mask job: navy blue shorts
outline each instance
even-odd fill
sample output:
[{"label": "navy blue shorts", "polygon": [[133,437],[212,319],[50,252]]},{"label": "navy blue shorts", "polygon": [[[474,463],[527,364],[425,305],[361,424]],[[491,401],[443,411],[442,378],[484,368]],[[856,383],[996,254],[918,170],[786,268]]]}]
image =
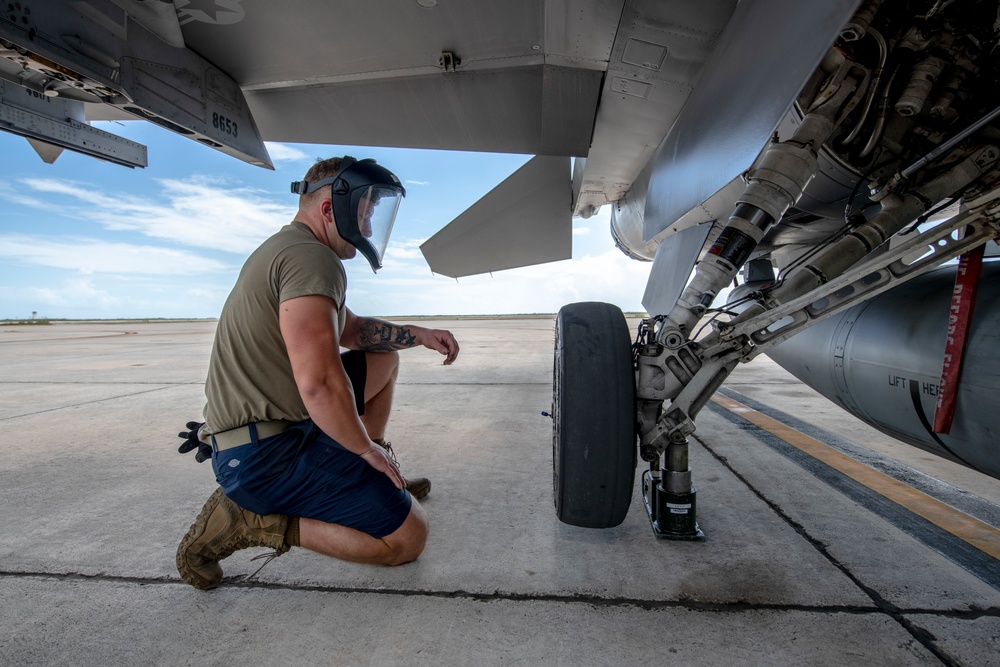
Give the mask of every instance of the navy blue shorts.
[{"label": "navy blue shorts", "polygon": [[313,519],[354,528],[379,539],[396,531],[408,516],[412,501],[409,493],[395,487],[387,476],[371,467],[367,462],[325,434],[309,419],[294,425],[277,435],[219,452],[213,452],[212,459],[217,481],[227,496],[239,506],[262,515],[275,513]]},{"label": "navy blue shorts", "polygon": [[310,419],[296,424],[277,435],[212,454],[217,481],[226,495],[239,506],[262,515],[274,513],[313,519],[354,528],[377,538],[391,534],[399,528],[409,514],[412,500],[408,492],[396,488],[387,476],[371,467],[364,459],[349,451],[324,433]]}]

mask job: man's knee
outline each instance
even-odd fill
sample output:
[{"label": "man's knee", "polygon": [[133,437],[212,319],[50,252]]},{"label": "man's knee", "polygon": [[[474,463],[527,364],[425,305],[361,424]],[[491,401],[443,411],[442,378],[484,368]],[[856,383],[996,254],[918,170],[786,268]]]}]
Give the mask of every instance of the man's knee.
[{"label": "man's knee", "polygon": [[395,374],[399,366],[400,360],[399,350],[386,350],[384,351],[370,351],[366,352],[366,361],[369,371],[374,373],[383,377],[390,377]]},{"label": "man's knee", "polygon": [[366,376],[365,399],[366,403],[382,393],[388,387],[394,385],[399,368],[400,360],[398,351],[390,350],[391,351],[366,352],[367,378]]},{"label": "man's knee", "polygon": [[429,525],[425,511],[417,502],[413,502],[410,512],[402,525],[395,531],[382,540],[390,547],[391,553],[386,565],[399,565],[414,561],[420,556],[424,549],[429,532]]}]

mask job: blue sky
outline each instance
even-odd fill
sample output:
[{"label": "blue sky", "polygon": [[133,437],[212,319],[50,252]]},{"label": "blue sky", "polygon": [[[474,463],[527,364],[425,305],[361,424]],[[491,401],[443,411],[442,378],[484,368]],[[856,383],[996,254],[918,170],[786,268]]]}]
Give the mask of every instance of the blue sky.
[{"label": "blue sky", "polygon": [[375,158],[404,180],[408,193],[400,208],[382,270],[375,275],[361,256],[347,263],[349,280],[348,303],[356,313],[381,316],[486,314],[555,312],[566,303],[590,300],[613,302],[628,311],[638,311],[650,265],[626,258],[614,245],[609,232],[609,206],[588,220],[574,219],[573,260],[459,279],[433,275],[419,251],[419,245],[527,161],[530,156],[268,143],[276,171],[254,167],[148,123],[97,123],[103,129],[149,146],[149,168],[132,170],[65,151],[53,165],[45,165],[23,138],[0,132],[0,318],[76,318],[217,317],[245,258],[260,242],[293,218],[298,198],[289,193],[289,182],[300,179],[316,158],[347,154]]}]

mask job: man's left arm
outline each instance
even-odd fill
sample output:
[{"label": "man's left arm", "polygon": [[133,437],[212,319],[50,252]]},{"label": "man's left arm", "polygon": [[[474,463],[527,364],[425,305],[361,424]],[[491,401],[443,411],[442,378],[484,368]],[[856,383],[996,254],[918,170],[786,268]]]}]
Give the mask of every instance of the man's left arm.
[{"label": "man's left arm", "polygon": [[445,356],[444,365],[451,365],[459,354],[459,346],[454,336],[448,330],[430,329],[414,325],[401,325],[374,318],[359,317],[345,307],[346,315],[345,328],[340,342],[342,346],[350,349],[375,352],[405,349],[420,346],[435,350]]}]

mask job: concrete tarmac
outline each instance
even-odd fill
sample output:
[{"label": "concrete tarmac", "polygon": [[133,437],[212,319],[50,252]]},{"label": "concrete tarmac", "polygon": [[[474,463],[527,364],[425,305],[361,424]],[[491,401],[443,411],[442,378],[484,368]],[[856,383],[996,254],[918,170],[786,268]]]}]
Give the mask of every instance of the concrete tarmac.
[{"label": "concrete tarmac", "polygon": [[[108,323],[0,327],[0,664],[9,665],[576,665],[1000,665],[1000,483],[898,444],[843,413],[763,358],[741,367],[700,417],[690,452],[704,542],[659,541],[653,537],[638,489],[624,524],[602,532],[562,525],[553,512],[550,419],[553,319],[419,321],[454,331],[463,348],[459,360],[449,368],[430,350],[405,351],[389,432],[405,474],[431,477],[434,489],[424,503],[433,528],[426,550],[417,562],[396,568],[347,564],[295,548],[246,581],[263,549],[240,551],[222,563],[226,580],[216,591],[199,592],[180,580],[173,563],[176,545],[216,486],[210,464],[176,452],[184,422],[199,417],[214,322]],[[843,458],[884,475],[870,486],[838,468]],[[931,520],[919,508],[939,503]],[[771,423],[791,424],[797,437]]]}]

